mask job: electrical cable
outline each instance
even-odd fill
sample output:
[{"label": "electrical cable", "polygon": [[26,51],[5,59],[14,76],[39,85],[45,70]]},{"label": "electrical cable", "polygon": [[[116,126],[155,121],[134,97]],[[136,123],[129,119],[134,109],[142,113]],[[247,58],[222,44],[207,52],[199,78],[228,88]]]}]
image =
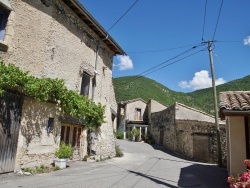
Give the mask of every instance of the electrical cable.
[{"label": "electrical cable", "polygon": [[144,71],[137,76],[137,77],[142,75],[143,74],[144,74],[162,65],[176,58],[177,58],[182,55],[189,52],[190,51],[197,48],[198,47],[205,45],[206,44],[200,44],[196,46],[194,46],[191,48],[173,57],[155,66],[145,71]]},{"label": "electrical cable", "polygon": [[204,51],[204,49],[208,49],[206,48],[208,47],[204,48],[201,50],[195,52],[182,58],[168,64],[161,67],[146,74],[145,74],[141,76],[145,76],[152,73],[162,69],[166,67],[176,63],[182,60],[194,55],[200,52]]},{"label": "electrical cable", "polygon": [[130,7],[118,20],[109,28],[107,32],[108,32],[121,20],[132,8],[139,0],[136,0]]},{"label": "electrical cable", "polygon": [[[128,83],[143,77],[147,75],[162,69],[166,67],[176,63],[191,56],[203,51],[206,49],[208,49],[206,48],[208,47],[204,48],[200,50],[186,56],[182,58],[170,63],[159,68],[155,70],[150,71],[152,72],[144,71],[145,72],[149,72],[145,74],[144,74],[140,73],[142,74],[138,75],[134,78],[128,81]],[[170,59],[160,64],[161,65],[173,59],[173,58]],[[175,56],[174,58],[178,57],[182,54]],[[152,67],[150,70],[153,69]],[[182,55],[184,53],[183,51]],[[158,64],[157,67],[159,66]]]},{"label": "electrical cable", "polygon": [[206,16],[207,4],[207,0],[206,0],[205,5],[204,19],[203,22],[203,30],[202,37],[202,41],[204,41],[203,36],[204,38],[204,32],[206,20]]},{"label": "electrical cable", "polygon": [[217,19],[217,20],[214,32],[212,41],[214,41],[214,38],[216,33],[219,20],[222,8],[224,0],[222,0],[221,3],[220,9],[219,12]]},{"label": "electrical cable", "polygon": [[130,52],[126,52],[129,53],[152,53],[159,52],[168,51],[172,50],[179,49],[191,46],[197,45],[198,44],[194,44],[192,45],[188,45],[177,47],[170,48],[158,50],[152,50],[144,51]]}]

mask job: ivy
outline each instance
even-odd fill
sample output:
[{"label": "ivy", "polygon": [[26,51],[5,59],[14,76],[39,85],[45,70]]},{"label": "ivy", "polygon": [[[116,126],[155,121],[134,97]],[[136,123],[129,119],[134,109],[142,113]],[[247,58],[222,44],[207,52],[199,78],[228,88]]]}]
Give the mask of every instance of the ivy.
[{"label": "ivy", "polygon": [[46,102],[49,101],[56,101],[60,103],[62,109],[62,113],[68,115],[78,118],[84,118],[87,129],[92,129],[100,127],[104,122],[104,115],[105,109],[100,103],[96,104],[94,102],[87,98],[79,95],[76,91],[68,90],[64,83],[63,79],[38,78],[29,75],[29,72],[25,72],[21,70],[13,64],[5,65],[0,59],[0,94],[6,91],[14,91],[37,100]]}]

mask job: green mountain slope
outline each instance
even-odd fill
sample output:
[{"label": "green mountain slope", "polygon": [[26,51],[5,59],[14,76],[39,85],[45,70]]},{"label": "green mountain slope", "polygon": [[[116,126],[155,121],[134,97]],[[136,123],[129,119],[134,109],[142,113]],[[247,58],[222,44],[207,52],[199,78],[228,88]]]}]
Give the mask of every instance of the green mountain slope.
[{"label": "green mountain slope", "polygon": [[[132,99],[137,98],[141,98],[147,101],[150,99],[154,99],[163,104],[167,105],[171,105],[175,102],[183,103],[184,104],[204,111],[209,113],[213,113],[213,99],[212,88],[210,88],[199,90],[189,93],[178,92],[171,90],[163,85],[151,79],[145,77],[128,76],[122,77],[114,78],[114,86],[116,95],[116,99],[118,102]],[[217,86],[217,93],[224,91],[233,91],[246,90],[250,90],[250,75],[240,79],[236,80]]]}]

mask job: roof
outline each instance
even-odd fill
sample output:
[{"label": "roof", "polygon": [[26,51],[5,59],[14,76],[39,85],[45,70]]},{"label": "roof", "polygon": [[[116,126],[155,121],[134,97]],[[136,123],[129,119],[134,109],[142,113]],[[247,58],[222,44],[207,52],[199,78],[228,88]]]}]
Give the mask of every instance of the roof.
[{"label": "roof", "polygon": [[220,109],[223,108],[223,109],[232,110],[239,110],[243,111],[246,110],[250,110],[250,91],[232,91],[228,92],[221,92],[220,95]]},{"label": "roof", "polygon": [[230,113],[232,116],[232,112],[235,113],[239,113],[237,114],[250,111],[250,91],[230,91],[226,92],[221,92],[220,95],[220,114],[222,118],[226,113]]},{"label": "roof", "polygon": [[181,103],[175,102],[176,103],[173,105],[176,105],[174,106],[179,105],[186,108],[191,110],[202,114],[210,117],[214,118],[214,116],[203,111],[190,107]]},{"label": "roof", "polygon": [[84,21],[102,40],[111,50],[115,52],[115,54],[122,54],[120,55],[126,54],[124,51],[116,42],[112,37],[108,35],[108,33],[94,18],[81,4],[78,0],[62,0],[66,5],[76,13],[78,17]]},{"label": "roof", "polygon": [[166,105],[154,99],[150,99],[148,102],[148,104],[151,103],[152,100],[166,107],[170,106],[168,105]]},{"label": "roof", "polygon": [[126,100],[128,101],[122,101],[118,103],[122,104],[126,104],[131,103],[136,101],[140,101],[139,100],[145,103],[146,104],[147,104],[145,100],[144,102],[144,100],[140,98],[135,98],[137,99]]}]

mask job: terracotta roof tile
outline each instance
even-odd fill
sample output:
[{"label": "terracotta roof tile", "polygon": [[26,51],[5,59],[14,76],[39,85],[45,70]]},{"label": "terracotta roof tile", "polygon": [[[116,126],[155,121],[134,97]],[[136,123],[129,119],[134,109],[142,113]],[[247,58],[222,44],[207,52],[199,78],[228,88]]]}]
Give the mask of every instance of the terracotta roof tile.
[{"label": "terracotta roof tile", "polygon": [[220,95],[220,109],[235,110],[243,111],[250,110],[250,91],[230,91],[226,92],[221,92]]}]

